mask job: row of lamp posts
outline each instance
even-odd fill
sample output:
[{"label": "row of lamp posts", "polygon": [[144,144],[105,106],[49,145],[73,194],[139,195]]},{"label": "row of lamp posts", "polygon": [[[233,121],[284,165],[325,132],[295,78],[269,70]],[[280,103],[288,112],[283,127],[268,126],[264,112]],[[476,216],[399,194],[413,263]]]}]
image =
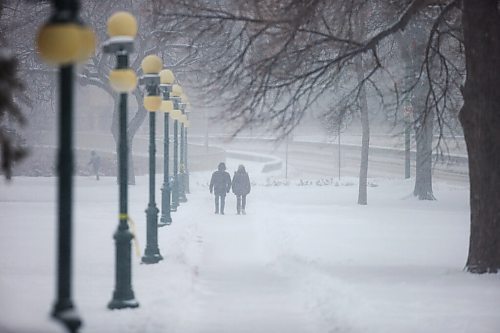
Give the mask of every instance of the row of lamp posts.
[{"label": "row of lamp posts", "polygon": [[[59,67],[59,125],[58,180],[58,237],[56,297],[51,316],[60,321],[70,332],[77,332],[82,322],[73,303],[71,294],[72,234],[73,152],[73,98],[74,64],[88,59],[95,51],[95,34],[78,18],[79,0],[53,0],[53,11],[49,20],[42,28],[37,37],[37,46],[41,58],[47,62]],[[179,203],[187,201],[186,193],[189,189],[189,175],[187,169],[187,129],[189,125],[186,108],[187,100],[179,85],[174,84],[175,77],[170,70],[161,70],[163,66],[161,59],[153,55],[145,57],[141,65],[144,74],[140,79],[140,83],[144,88],[144,106],[149,112],[149,127],[150,131],[149,146],[149,202],[146,210],[147,242],[142,263],[158,263],[162,258],[158,246],[157,227],[172,224],[171,211],[176,211]],[[119,202],[118,227],[114,235],[116,249],[115,266],[115,288],[108,309],[135,308],[139,306],[132,289],[131,268],[131,242],[134,236],[129,229],[128,202],[128,183],[127,102],[128,94],[137,87],[137,76],[129,66],[129,56],[134,50],[134,38],[137,33],[137,23],[135,18],[127,12],[117,12],[109,18],[107,29],[110,38],[104,43],[103,52],[116,56],[116,67],[110,72],[109,79],[111,87],[118,93],[119,121],[118,156]],[[164,112],[164,177],[162,189],[161,218],[158,224],[158,209],[155,202],[155,131],[156,113],[159,109]],[[174,121],[174,158],[172,178],[169,176],[169,117]],[[178,134],[180,135],[180,149]]]},{"label": "row of lamp posts", "polygon": [[[189,122],[185,113],[181,108],[187,106],[187,100],[182,100],[182,89],[179,85],[174,84],[175,78],[172,72],[167,69],[162,70],[163,64],[162,60],[156,55],[147,55],[140,64],[144,75],[139,79],[139,84],[144,88],[144,107],[149,113],[149,200],[146,210],[146,246],[141,261],[146,264],[157,263],[163,259],[158,246],[158,228],[172,223],[171,211],[176,211],[179,204],[185,198],[184,187],[179,186],[184,176],[178,174],[178,165],[187,159],[185,153],[187,144],[186,137],[182,138],[180,158],[178,154],[178,141],[177,128],[180,121],[182,129],[189,127]],[[137,86],[137,79],[135,74],[128,66],[128,56],[133,50],[133,39],[137,31],[137,25],[133,16],[125,12],[120,12],[113,15],[108,21],[108,33],[110,37],[104,46],[104,52],[117,55],[117,66],[110,74],[110,83],[114,90],[120,94],[119,113],[119,167],[120,201],[119,224],[118,229],[115,234],[116,252],[116,274],[115,289],[112,300],[108,305],[110,309],[133,308],[139,305],[134,296],[131,285],[131,241],[134,236],[130,233],[128,225],[129,218],[127,211],[127,158],[128,154],[127,139],[127,110],[126,103],[127,93],[131,92]],[[162,190],[161,217],[159,222],[155,195],[156,191],[156,111],[164,111],[164,178]],[[169,175],[169,118],[174,119],[174,148],[173,171],[172,180]]]}]

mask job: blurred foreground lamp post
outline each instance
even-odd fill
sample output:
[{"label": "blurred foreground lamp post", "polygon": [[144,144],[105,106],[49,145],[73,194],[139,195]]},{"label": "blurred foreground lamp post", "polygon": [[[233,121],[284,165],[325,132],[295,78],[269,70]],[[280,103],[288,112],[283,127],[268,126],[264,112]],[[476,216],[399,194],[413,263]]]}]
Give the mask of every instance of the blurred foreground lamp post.
[{"label": "blurred foreground lamp post", "polygon": [[148,264],[156,263],[163,259],[158,248],[158,208],[156,207],[155,196],[156,150],[155,143],[156,111],[160,109],[162,103],[162,99],[159,88],[160,82],[160,77],[159,73],[163,65],[161,60],[158,56],[152,55],[148,55],[143,60],[141,65],[144,75],[140,80],[140,84],[145,86],[144,106],[149,113],[149,202],[146,210],[147,226],[147,242],[142,262]]},{"label": "blurred foreground lamp post", "polygon": [[169,174],[169,114],[174,110],[173,103],[170,99],[170,93],[172,89],[172,85],[175,79],[173,74],[170,70],[166,69],[160,72],[160,90],[161,90],[163,99],[160,110],[164,113],[164,159],[163,163],[164,171],[163,185],[161,190],[162,194],[161,215],[159,227],[171,224],[172,220],[170,212],[171,210],[171,192]]},{"label": "blurred foreground lamp post", "polygon": [[93,31],[81,23],[78,17],[79,2],[75,0],[53,1],[53,10],[50,20],[40,29],[37,39],[37,47],[41,58],[48,63],[59,67],[59,129],[58,174],[58,236],[57,265],[57,297],[51,315],[56,319],[62,322],[70,332],[76,332],[81,325],[81,319],[75,309],[71,295],[72,234],[72,208],[73,188],[72,184],[73,164],[73,79],[74,63],[84,61],[93,54],[95,47],[95,36]]},{"label": "blurred foreground lamp post", "polygon": [[128,156],[127,133],[127,99],[128,93],[134,90],[137,84],[137,78],[135,72],[129,68],[128,59],[129,54],[133,52],[134,46],[134,38],[137,32],[137,21],[129,12],[117,12],[108,19],[107,27],[109,38],[103,46],[104,53],[114,54],[117,58],[116,68],[110,72],[109,81],[113,90],[119,93],[119,138],[118,146],[119,150],[118,163],[119,189],[119,224],[114,236],[116,248],[115,287],[112,300],[108,304],[109,309],[134,308],[140,306],[135,298],[131,282],[131,241],[133,236],[128,227]]},{"label": "blurred foreground lamp post", "polygon": [[179,170],[179,174],[178,178],[179,184],[178,189],[179,187],[179,202],[185,203],[187,200],[185,188],[185,175],[186,177],[185,164],[185,122],[187,121],[187,117],[185,113],[186,104],[183,101],[181,96],[181,102],[179,103],[179,107],[182,113],[182,115],[179,120],[180,124],[180,147]]},{"label": "blurred foreground lamp post", "polygon": [[411,102],[408,102],[405,107],[403,111],[404,112],[405,130],[405,179],[411,178],[410,177],[410,136],[412,111],[412,107],[410,103]]},{"label": "blurred foreground lamp post", "polygon": [[179,85],[175,84],[172,87],[171,99],[173,100],[174,105],[174,109],[171,113],[171,116],[174,121],[174,130],[173,137],[174,135],[173,148],[173,171],[172,194],[172,201],[171,210],[176,211],[179,204],[179,180],[178,175],[179,159],[179,155],[178,126],[178,122],[182,115],[182,111],[180,109],[180,97],[182,93],[182,89]]}]

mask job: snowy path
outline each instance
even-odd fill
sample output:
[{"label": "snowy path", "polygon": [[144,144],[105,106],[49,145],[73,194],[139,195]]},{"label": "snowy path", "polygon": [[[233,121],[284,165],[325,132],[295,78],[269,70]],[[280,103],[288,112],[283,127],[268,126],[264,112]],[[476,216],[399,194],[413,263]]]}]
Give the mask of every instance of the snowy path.
[{"label": "snowy path", "polygon": [[[110,311],[106,308],[114,287],[114,245],[112,237],[117,225],[117,188],[115,178],[104,177],[98,182],[90,178],[76,178],[74,278],[74,302],[84,321],[83,333],[247,333],[309,333],[498,333],[500,326],[500,280],[498,274],[472,275],[462,271],[467,252],[469,227],[468,188],[434,183],[438,201],[422,202],[410,197],[413,181],[370,179],[375,186],[369,188],[369,206],[356,205],[357,181],[351,178],[338,186],[297,186],[297,178],[287,186],[265,186],[267,175],[257,175],[258,166],[246,163],[252,179],[258,181],[249,197],[246,216],[236,216],[234,195],[228,196],[225,216],[213,214],[213,200],[206,185],[210,172],[192,174],[190,199],[173,215],[174,223],[158,230],[159,247],[165,259],[156,265],[140,265],[140,257],[133,256],[133,288],[141,307],[133,310]],[[0,332],[63,332],[48,316],[54,299],[55,215],[55,178],[20,178],[0,189],[1,234],[0,242]],[[147,204],[147,177],[138,177],[136,186],[130,186],[130,214],[135,221],[140,252],[144,251],[146,230],[144,210]],[[234,170],[239,162],[228,160],[228,170]]]},{"label": "snowy path", "polygon": [[234,210],[228,208],[225,216],[215,215],[205,220],[200,230],[203,255],[200,266],[195,268],[196,277],[194,298],[196,302],[189,321],[184,321],[185,325],[179,327],[178,332],[243,332],[314,332],[308,325],[301,300],[294,293],[292,277],[279,275],[268,268],[269,259],[262,244],[262,236],[255,220],[255,215],[238,216],[227,212]]}]

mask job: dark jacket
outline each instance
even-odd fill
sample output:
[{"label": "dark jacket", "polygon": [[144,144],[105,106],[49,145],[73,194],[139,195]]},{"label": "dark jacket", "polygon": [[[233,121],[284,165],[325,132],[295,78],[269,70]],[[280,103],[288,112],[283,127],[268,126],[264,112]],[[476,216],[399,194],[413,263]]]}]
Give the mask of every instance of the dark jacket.
[{"label": "dark jacket", "polygon": [[236,171],[233,177],[232,186],[232,190],[234,194],[238,196],[242,195],[246,195],[250,193],[251,186],[248,174],[244,169],[238,169],[240,170]]},{"label": "dark jacket", "polygon": [[230,191],[231,187],[231,178],[228,172],[225,171],[225,164],[223,169],[220,165],[218,170],[213,173],[211,178],[210,185],[210,190],[211,194],[213,190],[215,195],[224,195],[224,196]]}]

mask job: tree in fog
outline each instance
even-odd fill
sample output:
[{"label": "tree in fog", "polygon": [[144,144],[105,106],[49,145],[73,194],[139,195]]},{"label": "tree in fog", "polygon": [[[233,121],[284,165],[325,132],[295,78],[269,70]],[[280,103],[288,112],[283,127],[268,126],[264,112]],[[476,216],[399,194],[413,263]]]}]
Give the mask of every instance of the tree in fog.
[{"label": "tree in fog", "polygon": [[[112,120],[110,130],[115,141],[118,142],[118,100],[108,81],[108,76],[116,61],[112,56],[103,54],[100,43],[107,39],[106,26],[107,19],[116,11],[124,9],[133,12],[138,21],[139,29],[135,41],[135,51],[130,58],[130,67],[140,74],[140,65],[143,58],[149,54],[156,54],[164,59],[165,64],[174,70],[181,68],[192,59],[190,52],[191,48],[174,43],[182,37],[179,32],[169,27],[168,23],[160,25],[151,14],[153,3],[146,1],[106,1],[88,0],[82,1],[80,16],[85,23],[93,27],[96,33],[99,44],[94,55],[84,64],[78,67],[76,75],[77,83],[81,86],[93,86],[105,92],[114,103],[109,115]],[[26,94],[32,101],[32,110],[27,112],[35,117],[42,113],[47,113],[54,108],[56,88],[54,77],[56,72],[53,68],[41,62],[36,53],[33,43],[37,28],[47,20],[50,14],[50,2],[32,2],[17,0],[3,2],[6,12],[2,20],[9,28],[9,38],[13,43],[13,51],[19,64],[19,74],[26,82]],[[132,92],[130,96],[136,100],[137,109],[129,108],[128,140],[129,154],[129,181],[135,184],[132,150],[134,138],[146,118],[147,112],[143,106],[142,92],[139,87]]]},{"label": "tree in fog", "polygon": [[[130,67],[140,74],[140,65],[145,56],[152,54],[157,55],[164,60],[164,65],[173,70],[178,78],[181,69],[196,58],[188,44],[177,43],[185,37],[168,22],[158,22],[157,17],[151,14],[155,8],[153,3],[146,1],[129,1],[125,3],[121,1],[104,1],[88,0],[82,8],[81,15],[84,21],[95,28],[99,40],[103,41],[107,38],[105,21],[116,11],[125,9],[133,13],[137,18],[139,27],[135,42],[134,51],[130,59]],[[118,142],[118,101],[108,82],[108,74],[114,66],[115,59],[102,52],[102,48],[98,47],[95,54],[82,70],[78,78],[79,83],[83,85],[92,85],[101,89],[114,99],[114,106],[112,112],[112,119],[111,132],[116,143]],[[128,168],[130,182],[135,184],[135,178],[132,154],[133,140],[148,113],[143,105],[143,95],[139,87],[131,93],[137,104],[137,109],[133,112],[128,124],[128,133],[129,161],[132,165]]]},{"label": "tree in fog", "polygon": [[[251,123],[269,124],[277,130],[286,133],[298,123],[305,112],[321,96],[338,94],[334,87],[360,54],[368,61],[360,84],[353,89],[359,91],[361,85],[370,85],[376,90],[378,81],[373,80],[388,67],[381,64],[395,58],[391,53],[383,53],[384,45],[395,40],[395,35],[404,30],[420,16],[425,14],[430,23],[423,53],[417,56],[418,75],[403,93],[418,92],[419,108],[425,108],[418,117],[421,124],[435,117],[441,130],[445,125],[446,114],[457,114],[457,89],[461,88],[463,103],[459,114],[468,150],[471,193],[471,233],[467,269],[472,272],[496,272],[500,267],[500,194],[497,190],[500,186],[500,115],[497,111],[500,107],[499,78],[497,74],[500,66],[500,20],[498,0],[419,0],[366,2],[362,0],[312,1],[289,0],[285,1],[259,0],[239,1],[155,0],[165,5],[159,13],[166,20],[174,20],[201,40],[209,40],[215,48],[207,53],[207,89],[230,102],[222,116],[226,120],[239,121],[240,129]],[[358,39],[353,34],[357,16],[369,2],[390,13],[382,24]],[[466,69],[465,85],[461,75],[464,64]],[[351,91],[346,96],[359,96]]]},{"label": "tree in fog", "polygon": [[[158,52],[158,47],[161,43],[152,43],[150,32],[151,27],[146,16],[138,14],[144,3],[134,3],[130,1],[124,4],[122,1],[89,1],[82,7],[81,16],[86,23],[94,27],[99,41],[104,41],[108,38],[106,22],[109,17],[115,12],[121,10],[126,7],[128,11],[133,12],[138,20],[139,29],[134,41],[134,53],[130,55],[130,67],[137,72],[139,71],[141,62],[144,57],[149,54]],[[105,92],[113,101],[113,107],[110,111],[110,115],[112,119],[110,130],[115,141],[116,145],[116,156],[118,156],[118,128],[119,110],[118,105],[119,101],[116,94],[109,85],[108,78],[109,72],[114,68],[116,59],[110,55],[103,53],[102,47],[98,46],[95,53],[81,70],[77,77],[78,81],[82,86],[86,86],[90,85],[98,88]],[[128,119],[127,132],[129,171],[128,179],[130,184],[135,184],[135,176],[133,160],[133,139],[146,118],[147,112],[143,106],[140,88],[138,87],[129,95],[136,100],[137,109],[133,110],[129,104],[128,111],[131,115]]]},{"label": "tree in fog", "polygon": [[0,152],[1,170],[7,178],[11,177],[13,163],[20,160],[26,153],[25,149],[22,146],[22,139],[16,131],[20,125],[24,124],[25,119],[21,112],[17,102],[22,98],[21,91],[23,87],[18,72],[18,61],[15,57],[13,52],[6,46],[5,34],[8,30],[4,21],[4,8],[2,3],[0,3]]},{"label": "tree in fog", "polygon": [[0,128],[1,170],[9,179],[12,171],[12,164],[22,158],[25,154],[21,139],[16,133],[16,124],[20,125],[24,123],[24,118],[21,113],[19,108],[14,102],[14,97],[15,93],[19,92],[22,86],[16,72],[17,66],[17,61],[6,48],[0,46]]}]

